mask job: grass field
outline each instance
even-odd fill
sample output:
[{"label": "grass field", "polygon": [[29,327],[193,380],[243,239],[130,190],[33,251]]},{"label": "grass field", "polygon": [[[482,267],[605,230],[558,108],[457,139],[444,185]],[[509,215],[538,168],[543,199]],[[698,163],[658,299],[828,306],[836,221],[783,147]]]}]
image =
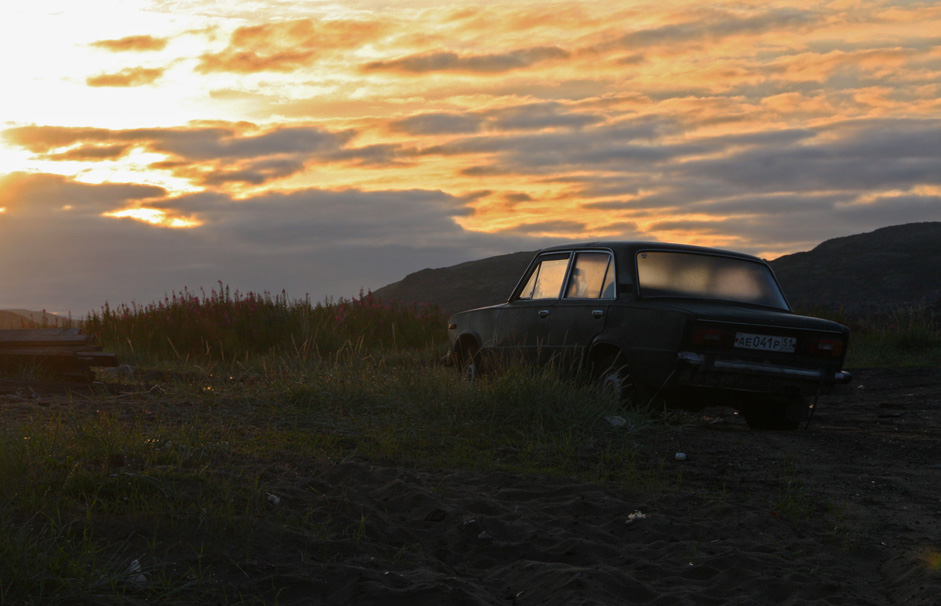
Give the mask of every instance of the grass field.
[{"label": "grass field", "polygon": [[[285,479],[304,476],[315,462],[369,461],[384,465],[564,476],[628,487],[676,490],[655,467],[643,464],[634,438],[665,423],[631,411],[551,372],[514,367],[469,385],[439,361],[446,349],[445,320],[434,306],[380,303],[367,294],[350,301],[315,303],[267,293],[231,293],[221,284],[209,294],[184,291],[154,304],[107,306],[87,319],[85,327],[130,366],[104,376],[106,387],[91,395],[63,393],[8,408],[0,434],[0,520],[0,604],[142,603],[258,603],[272,601],[271,594],[241,592],[220,581],[219,570],[252,559],[261,525],[275,537],[299,533],[318,543],[354,545],[363,540],[369,512],[293,505],[284,496],[297,488]],[[938,364],[941,342],[935,321],[924,312],[903,312],[855,324],[848,366]],[[606,417],[618,414],[627,424],[615,429]]]}]

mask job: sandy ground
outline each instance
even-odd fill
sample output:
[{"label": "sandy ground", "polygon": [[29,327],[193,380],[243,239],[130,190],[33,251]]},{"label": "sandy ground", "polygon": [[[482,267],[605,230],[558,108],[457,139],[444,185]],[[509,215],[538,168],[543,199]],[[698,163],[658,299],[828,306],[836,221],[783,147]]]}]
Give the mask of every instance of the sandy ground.
[{"label": "sandy ground", "polygon": [[[344,539],[312,549],[308,538],[282,536],[283,543],[230,580],[250,588],[263,581],[280,588],[279,604],[881,604],[941,605],[941,369],[874,369],[857,371],[855,383],[821,400],[810,427],[793,432],[752,432],[732,410],[715,409],[651,436],[649,465],[665,465],[669,491],[507,475],[387,468],[355,462],[314,466],[284,494],[289,501],[308,500],[311,508],[364,520],[361,540]],[[675,460],[677,451],[687,455],[686,461]],[[282,557],[292,552],[292,564]]]},{"label": "sandy ground", "polygon": [[732,410],[714,408],[643,438],[648,455],[641,465],[664,469],[658,486],[620,486],[495,473],[477,473],[384,467],[354,460],[340,463],[316,462],[272,472],[282,506],[324,518],[324,528],[318,533],[289,529],[268,519],[247,520],[256,542],[245,551],[252,556],[216,560],[212,578],[222,604],[236,595],[254,595],[282,605],[319,604],[447,605],[476,604],[774,604],[941,605],[941,368],[856,370],[854,383],[821,400],[810,426],[794,432],[752,432]]}]

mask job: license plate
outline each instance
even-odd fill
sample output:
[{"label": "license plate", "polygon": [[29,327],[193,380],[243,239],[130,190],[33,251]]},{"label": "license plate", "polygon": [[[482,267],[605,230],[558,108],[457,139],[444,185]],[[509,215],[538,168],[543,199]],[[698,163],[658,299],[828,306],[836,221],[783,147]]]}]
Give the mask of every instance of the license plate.
[{"label": "license plate", "polygon": [[736,333],[734,343],[735,347],[755,350],[768,351],[787,353],[793,353],[796,349],[796,338],[792,337],[772,336],[744,333]]}]

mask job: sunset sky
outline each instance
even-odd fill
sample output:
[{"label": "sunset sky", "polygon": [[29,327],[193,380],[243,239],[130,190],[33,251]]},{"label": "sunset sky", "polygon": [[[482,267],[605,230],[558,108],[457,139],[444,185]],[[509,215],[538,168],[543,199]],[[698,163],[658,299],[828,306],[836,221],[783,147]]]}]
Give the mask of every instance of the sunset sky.
[{"label": "sunset sky", "polygon": [[809,249],[824,240],[900,223],[941,220],[941,4],[935,1],[527,2],[216,0],[33,0],[0,7],[0,82],[0,308],[32,308],[83,315],[107,301],[148,303],[180,289],[212,288],[219,280],[241,291],[287,291],[290,297],[347,297],[401,279],[409,272],[576,239],[645,239],[721,246],[769,257]]}]

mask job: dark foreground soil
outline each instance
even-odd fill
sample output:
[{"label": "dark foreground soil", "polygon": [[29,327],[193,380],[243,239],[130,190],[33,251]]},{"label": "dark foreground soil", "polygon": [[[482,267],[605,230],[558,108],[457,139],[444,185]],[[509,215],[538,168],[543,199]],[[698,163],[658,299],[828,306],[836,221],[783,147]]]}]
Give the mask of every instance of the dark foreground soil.
[{"label": "dark foreground soil", "polygon": [[210,582],[218,588],[203,595],[213,603],[229,603],[243,595],[284,605],[317,604],[449,605],[454,604],[762,604],[933,605],[941,603],[941,369],[858,369],[853,384],[821,400],[810,426],[793,432],[753,432],[729,409],[710,409],[703,415],[684,418],[642,439],[646,458],[639,465],[662,470],[656,485],[622,486],[497,473],[450,472],[386,467],[355,460],[290,467],[272,481],[278,488],[279,506],[324,517],[324,532],[293,530],[271,519],[245,520],[254,544],[227,559],[215,554]]},{"label": "dark foreground soil", "polygon": [[[311,469],[311,476],[297,479],[294,499],[310,493],[366,516],[360,543],[342,542],[335,552],[301,562],[304,539],[298,536],[293,563],[283,560],[286,545],[276,549],[243,579],[249,585],[266,576],[282,589],[280,604],[854,604],[941,604],[941,369],[876,369],[857,372],[854,384],[821,401],[809,428],[793,432],[752,432],[731,410],[717,409],[651,437],[649,465],[663,465],[674,480],[656,488],[637,489],[500,474],[447,473],[377,467],[354,462]],[[675,461],[677,451],[687,455],[686,461]]]}]

